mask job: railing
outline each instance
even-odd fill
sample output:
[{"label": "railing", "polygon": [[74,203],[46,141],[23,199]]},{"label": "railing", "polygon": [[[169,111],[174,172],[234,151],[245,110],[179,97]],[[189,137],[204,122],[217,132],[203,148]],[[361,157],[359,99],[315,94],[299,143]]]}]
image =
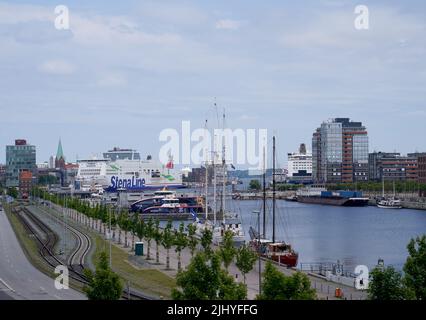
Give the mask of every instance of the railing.
[{"label": "railing", "polygon": [[344,266],[338,262],[336,263],[328,262],[324,262],[322,263],[300,263],[299,269],[302,271],[315,273],[324,276],[326,276],[328,271],[332,274],[350,278],[356,278],[357,274],[354,273],[350,271],[344,269]]}]

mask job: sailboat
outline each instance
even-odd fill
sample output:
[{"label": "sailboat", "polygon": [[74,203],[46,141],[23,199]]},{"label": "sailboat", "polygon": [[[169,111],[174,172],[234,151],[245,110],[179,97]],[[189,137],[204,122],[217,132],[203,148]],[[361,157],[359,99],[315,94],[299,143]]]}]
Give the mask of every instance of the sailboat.
[{"label": "sailboat", "polygon": [[[225,159],[225,141],[223,141],[222,148],[222,163],[221,168],[222,180],[221,207],[219,211],[222,215],[222,220],[220,221],[216,220],[217,213],[216,203],[217,185],[217,168],[215,160],[217,152],[213,151],[212,163],[213,171],[213,192],[214,194],[212,211],[214,216],[213,221],[208,219],[208,162],[206,158],[205,193],[205,210],[206,210],[204,223],[197,218],[195,218],[195,224],[197,228],[197,234],[200,238],[203,230],[207,228],[213,232],[213,243],[219,245],[223,240],[224,235],[226,231],[231,231],[233,236],[233,242],[235,247],[239,247],[245,244],[245,236],[240,215],[237,213],[226,209],[226,198],[227,192],[226,188],[227,166]],[[223,123],[225,123],[225,114],[223,114]]]},{"label": "sailboat", "polygon": [[276,241],[275,233],[276,197],[275,165],[275,135],[273,138],[273,167],[272,174],[273,178],[272,185],[273,190],[272,194],[273,208],[273,222],[272,239],[267,239],[266,236],[265,218],[266,214],[266,170],[264,167],[263,180],[263,235],[259,234],[252,226],[249,232],[251,239],[250,246],[264,258],[277,262],[281,265],[285,265],[289,267],[293,267],[297,266],[298,260],[298,252],[294,251],[291,245],[283,241]]},{"label": "sailboat", "polygon": [[397,199],[396,200],[395,189],[395,183],[393,180],[393,197],[385,198],[384,187],[384,176],[382,176],[382,199],[377,202],[377,207],[385,209],[402,209],[401,200]]}]

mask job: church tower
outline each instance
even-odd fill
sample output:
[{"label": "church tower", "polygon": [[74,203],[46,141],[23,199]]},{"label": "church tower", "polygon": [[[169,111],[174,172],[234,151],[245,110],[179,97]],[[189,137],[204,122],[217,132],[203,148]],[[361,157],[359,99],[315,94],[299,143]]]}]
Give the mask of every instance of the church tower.
[{"label": "church tower", "polygon": [[56,155],[55,162],[55,168],[58,169],[65,169],[65,158],[63,152],[61,140],[60,138],[59,141]]}]

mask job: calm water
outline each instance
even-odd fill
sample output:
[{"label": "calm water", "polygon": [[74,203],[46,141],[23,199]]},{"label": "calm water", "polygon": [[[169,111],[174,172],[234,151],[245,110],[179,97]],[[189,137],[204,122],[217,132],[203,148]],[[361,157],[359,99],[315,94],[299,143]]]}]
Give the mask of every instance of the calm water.
[{"label": "calm water", "polygon": [[[407,257],[406,247],[410,239],[426,233],[426,211],[408,210],[404,209],[398,210],[381,209],[376,207],[352,208],[316,205],[277,200],[276,227],[276,239],[289,241],[299,253],[299,262],[335,262],[339,259],[343,264],[351,269],[357,265],[362,264],[372,267],[377,264],[378,257],[384,259],[385,263],[401,269]],[[251,224],[257,229],[257,215],[251,211],[261,209],[261,201],[233,201],[235,208],[240,208],[246,234]],[[267,235],[271,238],[272,228],[272,213],[267,214]]]},{"label": "calm water", "polygon": [[[391,265],[401,270],[408,254],[406,247],[410,239],[419,235],[426,234],[426,211],[402,209],[398,210],[382,209],[375,207],[352,208],[307,204],[277,200],[276,223],[276,241],[283,240],[292,244],[294,249],[299,252],[299,263],[326,262],[335,262],[339,260],[349,269],[353,269],[357,265],[363,264],[374,268],[379,258],[384,259],[386,265]],[[262,210],[262,200],[247,200],[241,201],[227,200],[227,208],[241,213],[244,229],[247,239],[249,239],[249,229],[252,225],[257,231],[257,214],[253,214],[253,210]],[[272,200],[267,200],[267,237],[272,239]],[[190,190],[194,192],[204,194],[201,190]],[[240,184],[239,189],[243,189]],[[176,226],[180,223],[176,222]]]}]

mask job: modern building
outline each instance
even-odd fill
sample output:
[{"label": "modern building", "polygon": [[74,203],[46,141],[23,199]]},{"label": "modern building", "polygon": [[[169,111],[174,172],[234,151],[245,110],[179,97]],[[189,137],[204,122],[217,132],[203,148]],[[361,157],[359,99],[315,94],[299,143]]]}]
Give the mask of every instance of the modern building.
[{"label": "modern building", "polygon": [[421,183],[426,184],[426,155],[424,156],[422,156],[418,157],[418,182]]},{"label": "modern building", "polygon": [[0,164],[0,185],[4,186],[6,181],[6,166],[2,164]]},{"label": "modern building", "polygon": [[287,178],[287,182],[292,183],[307,184],[312,183],[312,154],[306,150],[306,145],[302,143],[299,148],[299,152],[288,153]]},{"label": "modern building", "polygon": [[19,176],[19,191],[21,198],[27,199],[31,192],[33,176],[31,171],[24,169],[20,171]]},{"label": "modern building", "polygon": [[347,118],[335,118],[322,123],[320,127],[314,132],[312,140],[312,172],[314,183],[349,183],[357,181],[368,181],[368,134],[366,129],[361,122],[354,122]]},{"label": "modern building", "polygon": [[19,180],[20,172],[24,170],[30,171],[34,177],[37,173],[36,158],[36,146],[27,144],[26,140],[20,139],[15,141],[15,145],[6,145],[6,187],[19,187]]},{"label": "modern building", "polygon": [[417,180],[418,176],[418,163],[417,157],[413,154],[403,156],[399,153],[374,152],[369,154],[369,175],[371,181],[382,181],[382,179],[388,181],[398,181]]},{"label": "modern building", "polygon": [[49,169],[54,169],[55,167],[55,158],[52,156],[50,156],[49,161]]}]

